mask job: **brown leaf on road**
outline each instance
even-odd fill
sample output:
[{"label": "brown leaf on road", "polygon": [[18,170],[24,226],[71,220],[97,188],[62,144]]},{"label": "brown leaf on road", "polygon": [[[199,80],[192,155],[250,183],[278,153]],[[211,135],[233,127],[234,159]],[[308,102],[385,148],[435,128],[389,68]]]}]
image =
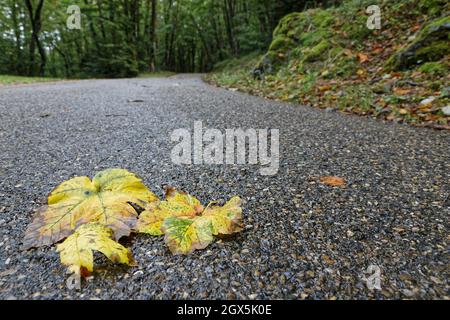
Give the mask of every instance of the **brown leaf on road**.
[{"label": "brown leaf on road", "polygon": [[342,186],[346,183],[344,179],[339,177],[333,176],[325,176],[320,178],[320,182],[323,184],[330,186],[336,187],[338,186]]}]

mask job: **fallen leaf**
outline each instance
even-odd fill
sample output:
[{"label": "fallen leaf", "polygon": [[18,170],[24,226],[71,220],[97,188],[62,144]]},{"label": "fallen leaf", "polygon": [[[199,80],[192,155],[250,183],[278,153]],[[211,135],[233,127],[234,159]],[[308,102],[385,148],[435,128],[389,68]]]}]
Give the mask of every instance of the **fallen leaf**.
[{"label": "fallen leaf", "polygon": [[96,223],[89,223],[81,226],[70,236],[62,243],[57,245],[57,250],[60,254],[61,263],[67,266],[70,271],[80,276],[87,276],[93,271],[94,265],[93,250],[103,253],[107,258],[116,263],[131,265],[133,264],[131,253],[128,249],[111,239],[113,235],[113,231],[109,228],[103,225]]},{"label": "fallen leaf", "polygon": [[412,33],[413,32],[415,32],[421,28],[421,25],[419,24],[417,24],[415,25],[411,28]]},{"label": "fallen leaf", "polygon": [[169,217],[164,221],[163,226],[164,233],[166,234],[165,241],[169,248],[173,254],[188,254],[197,249],[205,249],[213,240],[212,229],[211,222],[207,218],[199,216],[195,219],[191,219],[186,217]]},{"label": "fallen leaf", "polygon": [[48,198],[48,205],[42,208],[37,212],[33,221],[26,230],[23,245],[23,249],[53,244],[63,239],[71,234],[75,228],[84,223],[94,221],[104,224],[112,229],[116,239],[129,235],[137,220],[137,213],[129,203],[145,203],[157,200],[156,196],[146,188],[139,178],[126,170],[120,169],[109,169],[98,173],[92,181],[87,177],[76,177],[60,184],[57,188],[52,191]]},{"label": "fallen leaf", "polygon": [[384,51],[385,50],[381,47],[377,47],[373,49],[372,52],[373,53],[378,54]]},{"label": "fallen leaf", "polygon": [[350,57],[354,55],[353,54],[351,50],[349,49],[344,49],[344,51],[343,51],[345,55]]},{"label": "fallen leaf", "polygon": [[242,230],[242,214],[241,201],[239,197],[234,197],[223,206],[209,206],[205,208],[201,205],[200,201],[187,193],[178,191],[169,187],[166,191],[166,200],[149,204],[144,212],[142,212],[136,225],[136,231],[156,236],[165,235],[165,241],[171,251],[175,254],[187,254],[197,249],[203,249],[213,241],[213,236],[229,235],[238,232]]},{"label": "fallen leaf", "polygon": [[392,112],[385,118],[390,121],[391,121],[397,118],[396,117],[396,116],[394,112]]},{"label": "fallen leaf", "polygon": [[358,59],[360,62],[361,63],[362,63],[366,62],[370,60],[368,56],[367,55],[362,53],[358,53],[357,55]]},{"label": "fallen leaf", "polygon": [[199,214],[203,211],[203,207],[198,199],[184,192],[179,192],[172,188],[166,188],[166,200],[153,202],[147,205],[144,211],[140,214],[139,219],[136,224],[136,230],[141,233],[151,234],[149,235],[159,236],[165,234],[161,231],[161,227],[164,220],[169,217],[178,217],[182,216],[189,217]]},{"label": "fallen leaf", "polygon": [[322,255],[322,260],[329,265],[331,265],[335,264],[335,261],[328,256],[326,255]]},{"label": "fallen leaf", "polygon": [[359,69],[358,68],[357,73],[359,76],[364,76],[366,73],[367,72],[363,69]]},{"label": "fallen leaf", "polygon": [[346,183],[344,179],[339,177],[333,176],[325,176],[320,178],[320,182],[326,185],[335,187],[338,186],[342,186]]},{"label": "fallen leaf", "polygon": [[395,87],[393,90],[393,92],[399,95],[406,95],[410,93],[412,91],[409,89],[404,89]]},{"label": "fallen leaf", "polygon": [[238,197],[233,197],[223,206],[214,206],[206,208],[203,213],[203,217],[207,218],[211,221],[212,227],[212,231],[213,235],[217,236],[228,235],[238,232],[242,230],[242,216],[241,199]]},{"label": "fallen leaf", "polygon": [[332,88],[330,85],[323,85],[325,86],[320,86],[318,87],[319,91],[323,92],[328,91]]},{"label": "fallen leaf", "polygon": [[164,220],[161,228],[165,235],[165,241],[169,248],[173,254],[188,254],[197,249],[203,249],[213,241],[213,236],[220,236],[233,234],[242,230],[241,222],[242,216],[241,201],[239,197],[234,197],[222,207],[218,207],[206,208],[202,216],[188,217],[170,217]]}]

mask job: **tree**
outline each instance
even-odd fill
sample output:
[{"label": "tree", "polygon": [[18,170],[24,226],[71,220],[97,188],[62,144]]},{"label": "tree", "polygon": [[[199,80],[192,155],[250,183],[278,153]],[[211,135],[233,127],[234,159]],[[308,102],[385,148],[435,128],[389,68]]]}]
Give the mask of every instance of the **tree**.
[{"label": "tree", "polygon": [[72,0],[3,0],[0,5],[0,49],[3,53],[0,57],[0,72],[19,74],[77,77],[132,77],[143,71],[154,71],[162,69],[180,72],[207,72],[218,62],[224,59],[257,51],[264,51],[271,42],[272,33],[280,18],[289,12],[296,11],[328,1],[296,0],[89,0],[78,1],[82,14],[82,30],[70,30],[66,27],[67,7],[74,4]]},{"label": "tree", "polygon": [[151,17],[150,38],[150,44],[151,48],[150,53],[150,69],[151,73],[156,71],[156,61],[157,39],[156,33],[157,25],[157,1],[155,0],[151,0]]},{"label": "tree", "polygon": [[46,55],[45,50],[42,43],[39,38],[39,36],[42,26],[41,16],[42,10],[44,4],[44,0],[39,0],[35,10],[33,9],[33,5],[31,0],[24,0],[29,14],[31,24],[32,34],[29,48],[30,60],[28,74],[31,75],[35,75],[34,64],[35,64],[34,59],[36,46],[37,46],[41,61],[39,68],[39,75],[44,76],[45,72],[46,60]]}]

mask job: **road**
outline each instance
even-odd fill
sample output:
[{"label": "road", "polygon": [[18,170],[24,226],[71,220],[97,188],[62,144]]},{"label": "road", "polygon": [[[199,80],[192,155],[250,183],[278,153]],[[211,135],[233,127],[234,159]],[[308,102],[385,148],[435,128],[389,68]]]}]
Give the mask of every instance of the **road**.
[{"label": "road", "polygon": [[[185,75],[167,78],[76,81],[0,88],[0,299],[192,299],[196,298],[253,299],[437,298],[449,298],[448,252],[447,252],[450,180],[450,132],[430,130],[267,100],[210,86],[204,83],[198,75]],[[124,243],[130,247],[139,266],[131,269],[112,265],[99,256],[97,260],[97,272],[83,286],[81,291],[66,288],[67,275],[54,248],[42,248],[24,252],[19,250],[23,234],[36,209],[45,202],[46,195],[59,183],[74,176],[89,175],[109,167],[125,168],[139,175],[150,189],[162,197],[164,185],[171,185],[195,195],[204,203],[214,200],[226,200],[235,195],[243,197],[245,231],[233,239],[218,242],[189,256],[172,256],[161,238],[138,235]],[[169,135],[177,128],[193,129],[194,121],[202,121],[204,127],[224,130],[228,128],[280,129],[280,168],[275,176],[262,176],[258,165],[176,165],[171,160],[172,142]],[[369,290],[366,279],[375,273],[365,273],[370,265],[380,267],[381,290]],[[347,180],[344,187],[331,187],[319,183],[322,176],[338,176]]]}]

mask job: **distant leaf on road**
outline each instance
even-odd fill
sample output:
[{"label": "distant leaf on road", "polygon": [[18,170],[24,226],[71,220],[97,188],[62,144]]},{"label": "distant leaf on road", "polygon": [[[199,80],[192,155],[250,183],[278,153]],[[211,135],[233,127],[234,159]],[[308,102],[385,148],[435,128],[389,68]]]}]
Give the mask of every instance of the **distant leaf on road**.
[{"label": "distant leaf on road", "polygon": [[320,182],[323,184],[330,186],[336,187],[338,186],[342,186],[346,183],[344,179],[339,177],[333,176],[325,176],[320,178]]}]

